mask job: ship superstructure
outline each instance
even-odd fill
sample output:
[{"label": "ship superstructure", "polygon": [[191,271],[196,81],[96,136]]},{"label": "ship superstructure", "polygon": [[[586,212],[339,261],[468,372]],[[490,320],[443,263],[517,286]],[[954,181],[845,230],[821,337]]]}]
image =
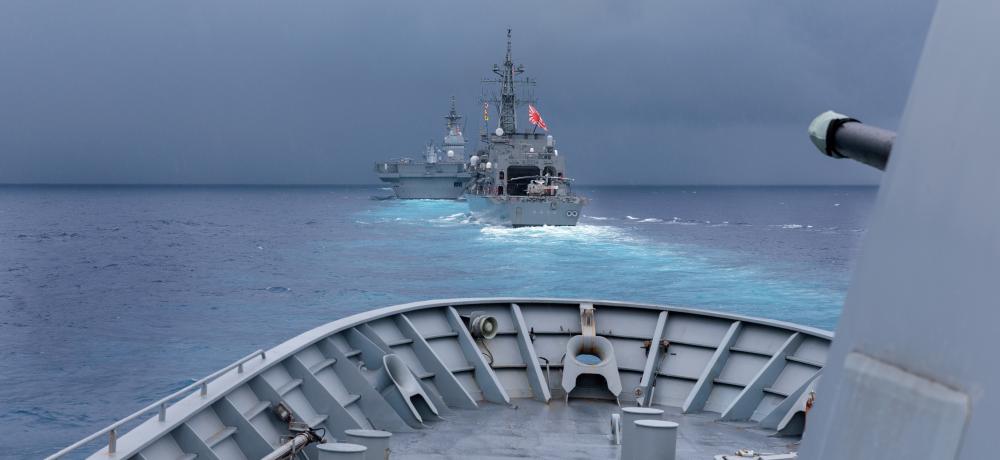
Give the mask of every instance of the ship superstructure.
[{"label": "ship superstructure", "polygon": [[432,141],[426,145],[421,159],[401,158],[376,163],[375,170],[381,180],[390,184],[397,198],[406,199],[456,199],[461,196],[471,176],[466,160],[465,151],[466,141],[463,134],[461,124],[462,117],[456,110],[454,97],[452,97],[450,112],[444,117],[446,121],[446,134],[441,145],[437,145]]},{"label": "ship superstructure", "polygon": [[[492,67],[496,78],[484,80],[484,119],[488,124],[490,106],[496,107],[498,122],[495,131],[482,130],[481,147],[469,160],[474,176],[466,196],[471,211],[477,219],[515,226],[576,226],[582,208],[587,200],[572,193],[571,180],[566,173],[565,157],[559,154],[553,137],[547,133],[547,128],[534,108],[530,92],[534,80],[519,77],[524,71],[523,65],[514,65],[511,50],[511,34],[508,28],[507,52],[503,64]],[[533,130],[518,130],[517,111],[525,105],[539,118],[532,118]]]}]

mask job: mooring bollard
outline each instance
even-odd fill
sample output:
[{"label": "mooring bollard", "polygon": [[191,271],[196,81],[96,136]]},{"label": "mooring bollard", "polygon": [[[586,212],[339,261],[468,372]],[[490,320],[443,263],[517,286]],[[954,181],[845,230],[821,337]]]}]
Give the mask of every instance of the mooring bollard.
[{"label": "mooring bollard", "polygon": [[677,423],[663,420],[636,420],[630,437],[625,440],[626,445],[632,444],[631,452],[633,456],[629,460],[676,460]]},{"label": "mooring bollard", "polygon": [[325,443],[317,446],[319,453],[319,460],[365,460],[365,456],[367,449],[365,446],[356,444],[346,443]]},{"label": "mooring bollard", "polygon": [[365,456],[366,460],[389,460],[390,452],[389,444],[392,433],[380,430],[360,429],[349,429],[344,431],[347,442],[362,445],[368,448]]},{"label": "mooring bollard", "polygon": [[622,409],[621,425],[622,429],[621,452],[620,459],[625,460],[631,460],[632,451],[628,441],[630,433],[634,432],[634,421],[641,419],[661,419],[664,411],[661,409],[646,407],[626,407]]}]

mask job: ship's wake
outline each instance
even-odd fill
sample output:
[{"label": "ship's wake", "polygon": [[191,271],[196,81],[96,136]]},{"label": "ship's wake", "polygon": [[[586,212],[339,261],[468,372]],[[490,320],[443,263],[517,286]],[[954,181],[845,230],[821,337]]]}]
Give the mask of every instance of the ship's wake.
[{"label": "ship's wake", "polygon": [[480,231],[481,236],[486,239],[501,242],[506,241],[511,243],[527,241],[561,244],[569,242],[582,243],[618,242],[616,243],[634,242],[626,230],[614,226],[579,224],[573,227],[563,226],[523,227],[515,228],[504,226],[483,226]]}]

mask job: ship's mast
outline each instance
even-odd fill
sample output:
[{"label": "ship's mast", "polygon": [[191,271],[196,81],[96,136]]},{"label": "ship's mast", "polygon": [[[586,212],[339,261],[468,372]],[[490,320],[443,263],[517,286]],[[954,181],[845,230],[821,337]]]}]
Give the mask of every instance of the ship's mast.
[{"label": "ship's mast", "polygon": [[518,103],[515,87],[515,77],[523,73],[524,71],[523,65],[514,66],[512,59],[511,42],[511,29],[507,29],[507,50],[505,60],[502,66],[494,65],[493,72],[500,77],[500,117],[499,124],[505,133],[512,133],[516,132],[516,110]]},{"label": "ship's mast", "polygon": [[[499,116],[498,128],[502,129],[504,135],[513,134],[517,129],[517,120],[516,113],[519,106],[528,103],[534,103],[531,89],[536,82],[528,77],[516,78],[524,72],[524,66],[513,64],[511,40],[511,29],[507,29],[507,51],[503,64],[493,66],[492,71],[498,78],[482,80],[484,92],[482,101],[489,107],[495,108]],[[488,120],[488,114],[484,113],[484,122]],[[485,129],[481,134],[486,140],[486,134]]]},{"label": "ship's mast", "polygon": [[463,117],[457,113],[456,106],[455,96],[451,96],[451,105],[449,114],[444,117],[447,121],[447,126],[448,134],[453,136],[461,134],[461,131],[459,123]]}]

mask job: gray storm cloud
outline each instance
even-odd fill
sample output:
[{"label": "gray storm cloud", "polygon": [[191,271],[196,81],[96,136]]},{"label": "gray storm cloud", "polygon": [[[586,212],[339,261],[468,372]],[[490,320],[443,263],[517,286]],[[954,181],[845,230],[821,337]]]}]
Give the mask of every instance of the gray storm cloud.
[{"label": "gray storm cloud", "polygon": [[789,0],[448,2],[229,1],[8,1],[0,3],[0,183],[184,183],[294,184],[375,183],[371,163],[384,157],[416,156],[427,139],[440,139],[449,96],[456,95],[470,135],[479,132],[480,81],[503,56],[505,28],[514,29],[514,56],[537,81],[538,106],[581,184],[872,184],[880,177],[860,165],[825,159],[815,152],[804,133],[810,119],[823,110],[834,109],[894,130],[903,107],[934,5],[932,0],[840,1]]}]

